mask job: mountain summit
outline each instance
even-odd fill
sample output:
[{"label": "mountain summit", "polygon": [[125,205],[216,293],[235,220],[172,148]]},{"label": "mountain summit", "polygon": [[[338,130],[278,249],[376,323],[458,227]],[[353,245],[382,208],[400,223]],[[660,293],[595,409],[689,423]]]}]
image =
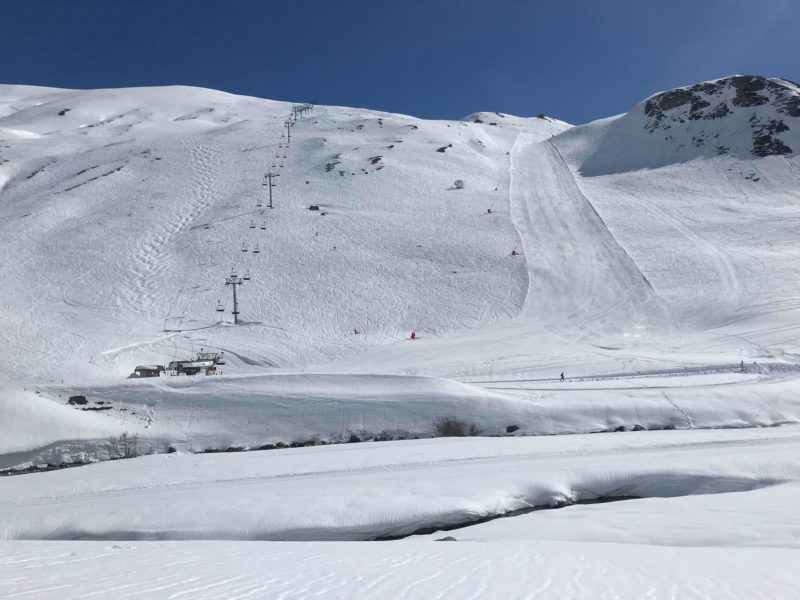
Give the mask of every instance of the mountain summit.
[{"label": "mountain summit", "polygon": [[645,168],[656,168],[697,158],[730,154],[742,158],[754,157],[785,156],[795,153],[800,149],[800,86],[789,81],[749,75],[736,75],[658,93],[648,98],[626,114],[587,125],[597,142],[590,153],[588,147],[581,171],[585,175],[592,176]]},{"label": "mountain summit", "polygon": [[[706,82],[657,94],[644,102],[644,113],[647,118],[647,130],[653,133],[659,130],[668,131],[674,126],[693,121],[705,121],[733,119],[737,113],[746,112],[751,113],[748,120],[750,137],[752,141],[751,154],[759,157],[790,154],[793,150],[782,141],[780,134],[791,131],[784,119],[788,117],[800,118],[800,87],[793,83],[779,79],[768,79],[758,76],[737,76]],[[711,135],[693,137],[693,144],[698,147],[712,141]],[[726,146],[718,145],[714,147],[718,153],[728,152]]]}]

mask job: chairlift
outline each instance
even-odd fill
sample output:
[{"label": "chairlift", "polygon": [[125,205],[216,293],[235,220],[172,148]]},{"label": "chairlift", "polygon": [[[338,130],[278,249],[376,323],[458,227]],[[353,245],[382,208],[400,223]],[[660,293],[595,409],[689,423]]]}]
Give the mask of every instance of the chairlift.
[{"label": "chairlift", "polygon": [[264,223],[263,221],[260,228],[261,230],[265,230],[267,229],[266,222],[265,220]]},{"label": "chairlift", "polygon": [[255,221],[253,220],[250,221],[250,226],[248,226],[252,229],[255,229],[256,227]]},{"label": "chairlift", "polygon": [[222,303],[218,299],[218,302],[216,306],[216,311],[219,312],[224,312],[225,309]]},{"label": "chairlift", "polygon": [[263,205],[261,200],[259,200],[256,205],[257,208],[261,208]]},{"label": "chairlift", "polygon": [[246,243],[244,243],[243,242],[241,251],[246,253],[248,251]]},{"label": "chairlift", "polygon": [[245,273],[243,277],[244,282],[245,281],[249,281],[250,279],[250,273],[248,268]]},{"label": "chairlift", "polygon": [[253,253],[260,253],[259,246],[256,244],[253,250]]}]

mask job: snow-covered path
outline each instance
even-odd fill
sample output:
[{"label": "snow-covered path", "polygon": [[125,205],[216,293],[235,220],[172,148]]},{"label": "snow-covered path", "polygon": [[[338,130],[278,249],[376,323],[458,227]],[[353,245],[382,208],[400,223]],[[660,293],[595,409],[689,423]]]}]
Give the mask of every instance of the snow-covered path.
[{"label": "snow-covered path", "polygon": [[521,134],[512,151],[512,178],[511,195],[512,217],[523,242],[525,258],[528,264],[529,286],[523,313],[523,318],[543,323],[554,329],[578,330],[579,335],[600,336],[639,327],[665,325],[666,314],[650,283],[613,237],[589,201],[578,188],[571,172],[553,145],[548,141],[538,141]]}]

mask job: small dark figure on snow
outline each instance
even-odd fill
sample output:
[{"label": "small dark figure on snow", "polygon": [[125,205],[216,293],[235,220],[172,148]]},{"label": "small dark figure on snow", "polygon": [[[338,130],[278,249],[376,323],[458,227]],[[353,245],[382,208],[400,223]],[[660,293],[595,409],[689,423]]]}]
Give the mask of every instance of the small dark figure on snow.
[{"label": "small dark figure on snow", "polygon": [[564,372],[561,372],[560,376],[560,380],[563,382],[565,380],[564,376]]}]

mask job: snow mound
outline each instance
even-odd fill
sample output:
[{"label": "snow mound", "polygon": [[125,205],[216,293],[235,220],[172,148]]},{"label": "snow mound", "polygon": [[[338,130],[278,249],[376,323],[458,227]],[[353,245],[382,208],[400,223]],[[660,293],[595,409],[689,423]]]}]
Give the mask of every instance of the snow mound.
[{"label": "snow mound", "polygon": [[168,454],[102,463],[48,473],[0,478],[0,539],[96,539],[119,540],[194,539],[280,540],[363,540],[411,534],[422,529],[462,525],[532,507],[553,507],[577,501],[618,497],[671,497],[738,492],[799,480],[800,468],[796,460],[798,427],[759,430],[662,432],[514,438],[457,438],[343,445],[301,449],[203,455]]}]

